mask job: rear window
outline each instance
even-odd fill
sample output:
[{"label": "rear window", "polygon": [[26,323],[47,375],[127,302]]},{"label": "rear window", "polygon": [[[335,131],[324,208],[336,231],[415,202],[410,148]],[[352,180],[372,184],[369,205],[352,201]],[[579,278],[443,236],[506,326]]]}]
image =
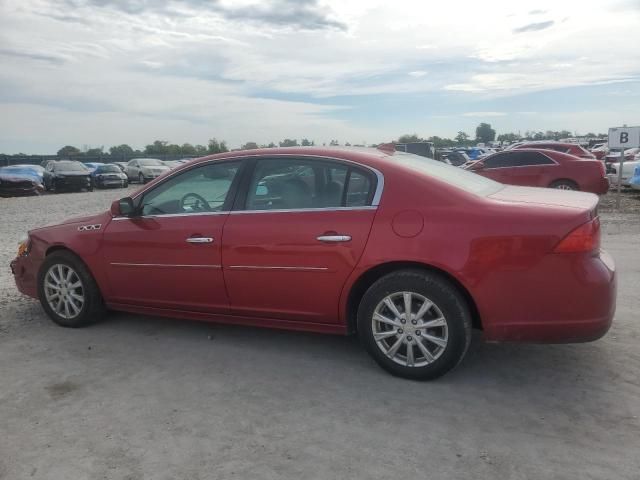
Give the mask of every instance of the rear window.
[{"label": "rear window", "polygon": [[469,171],[441,162],[416,155],[399,152],[395,152],[391,161],[396,161],[410,169],[419,173],[438,179],[463,190],[481,196],[486,196],[494,193],[502,189],[503,185],[490,179]]}]

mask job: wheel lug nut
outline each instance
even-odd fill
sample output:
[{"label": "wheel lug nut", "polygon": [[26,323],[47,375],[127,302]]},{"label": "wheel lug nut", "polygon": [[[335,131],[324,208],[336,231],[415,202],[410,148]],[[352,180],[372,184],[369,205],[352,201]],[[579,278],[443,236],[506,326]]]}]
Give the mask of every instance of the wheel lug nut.
[{"label": "wheel lug nut", "polygon": [[421,334],[421,333],[419,330],[414,333],[418,336],[422,335]]},{"label": "wheel lug nut", "polygon": [[401,319],[401,323],[404,324],[406,323],[406,320],[405,319]]},{"label": "wheel lug nut", "polygon": [[414,326],[415,324],[416,326],[417,322],[416,320],[412,320],[412,322],[411,322]]},{"label": "wheel lug nut", "polygon": [[403,329],[398,329],[397,333],[398,332],[400,334],[404,333],[403,332]]},{"label": "wheel lug nut", "polygon": [[412,341],[412,337],[410,336],[408,336],[407,339],[409,342]]}]

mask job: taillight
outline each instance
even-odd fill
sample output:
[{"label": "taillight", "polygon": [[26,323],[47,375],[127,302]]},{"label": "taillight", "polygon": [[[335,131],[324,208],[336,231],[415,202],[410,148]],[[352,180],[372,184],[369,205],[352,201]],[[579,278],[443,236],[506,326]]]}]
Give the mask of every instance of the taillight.
[{"label": "taillight", "polygon": [[554,249],[554,253],[576,253],[595,252],[600,249],[600,226],[599,217],[596,218],[576,228],[559,242]]}]

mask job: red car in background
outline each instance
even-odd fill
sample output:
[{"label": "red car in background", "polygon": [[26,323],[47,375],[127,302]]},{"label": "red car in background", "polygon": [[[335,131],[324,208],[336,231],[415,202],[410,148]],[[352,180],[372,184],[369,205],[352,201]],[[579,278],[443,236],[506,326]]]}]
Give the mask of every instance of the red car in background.
[{"label": "red car in background", "polygon": [[571,155],[551,150],[527,149],[513,149],[491,155],[473,163],[468,164],[464,168],[502,183],[514,185],[556,188],[566,190],[576,190],[599,194],[606,194],[609,188],[609,181],[606,175],[604,162],[593,159],[581,159]]},{"label": "red car in background", "polygon": [[226,153],[190,161],[143,186],[132,196],[113,202],[112,210],[29,231],[11,267],[19,291],[38,300],[52,321],[67,327],[86,326],[111,310],[234,324],[341,334],[356,333],[372,357],[391,374],[425,380],[442,375],[460,363],[470,343],[472,327],[481,328],[487,341],[577,342],[598,339],[610,328],[615,309],[616,278],[613,260],[601,249],[596,195],[507,186],[456,167],[407,153],[366,149],[335,149],[310,147],[253,150]]},{"label": "red car in background", "polygon": [[596,159],[596,156],[578,144],[573,143],[555,142],[526,142],[513,147],[512,150],[519,149],[542,149],[551,150],[576,156],[577,157],[589,159]]}]

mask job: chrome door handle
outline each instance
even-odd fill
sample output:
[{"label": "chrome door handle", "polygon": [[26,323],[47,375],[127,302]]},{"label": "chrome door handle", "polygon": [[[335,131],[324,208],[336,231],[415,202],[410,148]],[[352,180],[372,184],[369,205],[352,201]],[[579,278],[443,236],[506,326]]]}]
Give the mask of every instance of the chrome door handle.
[{"label": "chrome door handle", "polygon": [[189,243],[199,244],[206,243],[213,243],[214,239],[210,237],[191,237],[186,239],[186,242]]},{"label": "chrome door handle", "polygon": [[335,243],[340,242],[346,242],[351,241],[351,236],[347,235],[322,235],[317,237],[317,240],[323,242],[331,242]]}]

